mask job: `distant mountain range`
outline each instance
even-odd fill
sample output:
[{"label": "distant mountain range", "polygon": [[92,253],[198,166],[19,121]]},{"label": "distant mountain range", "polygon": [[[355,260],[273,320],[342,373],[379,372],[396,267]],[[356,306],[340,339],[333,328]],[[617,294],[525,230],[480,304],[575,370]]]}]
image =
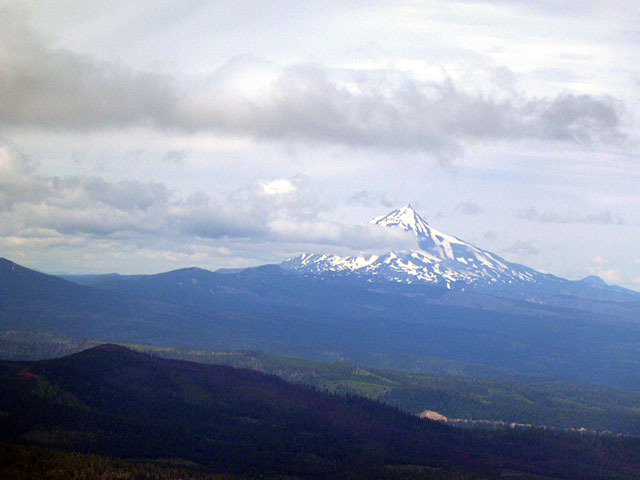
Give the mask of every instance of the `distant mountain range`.
[{"label": "distant mountain range", "polygon": [[452,362],[480,374],[496,369],[599,384],[640,388],[640,324],[637,317],[640,305],[634,293],[574,282],[559,292],[538,290],[536,302],[472,289],[464,291],[426,282],[368,281],[357,275],[326,275],[304,274],[273,265],[223,273],[191,268],[154,275],[102,275],[59,278],[30,270],[7,260],[0,260],[0,335],[7,338],[15,332],[48,332],[65,337],[215,350],[246,349],[324,360],[345,360],[369,366],[427,371],[437,362]]}]

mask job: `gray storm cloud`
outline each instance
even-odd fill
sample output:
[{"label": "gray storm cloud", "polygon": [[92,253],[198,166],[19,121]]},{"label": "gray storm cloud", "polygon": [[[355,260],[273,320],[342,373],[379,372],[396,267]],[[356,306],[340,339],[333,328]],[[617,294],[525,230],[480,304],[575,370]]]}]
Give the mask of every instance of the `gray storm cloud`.
[{"label": "gray storm cloud", "polygon": [[140,126],[189,132],[208,131],[259,138],[389,149],[410,149],[448,156],[461,152],[467,142],[487,140],[549,140],[579,143],[610,142],[625,138],[621,102],[610,96],[566,93],[553,97],[529,98],[516,93],[499,100],[483,94],[464,91],[451,80],[439,82],[418,81],[408,74],[397,72],[352,72],[351,76],[335,75],[330,69],[305,66],[281,67],[256,59],[239,58],[230,62],[205,81],[191,82],[189,87],[173,76],[142,73],[52,47],[28,28],[23,18],[6,9],[0,13],[4,27],[0,33],[0,125],[7,127],[34,127],[42,129],[83,130]]}]

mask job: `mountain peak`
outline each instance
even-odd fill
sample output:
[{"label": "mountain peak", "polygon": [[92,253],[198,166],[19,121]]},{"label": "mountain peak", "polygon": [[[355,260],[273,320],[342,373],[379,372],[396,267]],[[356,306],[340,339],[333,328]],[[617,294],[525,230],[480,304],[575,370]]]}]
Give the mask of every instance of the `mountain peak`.
[{"label": "mountain peak", "polygon": [[587,285],[594,287],[600,288],[605,287],[607,286],[606,282],[600,277],[595,275],[590,275],[578,281],[580,282]]},{"label": "mountain peak", "polygon": [[283,263],[284,268],[300,272],[319,274],[326,272],[337,274],[349,272],[364,276],[370,280],[379,279],[410,283],[414,281],[420,282],[439,283],[451,289],[453,284],[498,285],[507,285],[536,282],[539,274],[533,270],[516,264],[511,264],[500,257],[432,227],[415,210],[410,203],[387,214],[379,216],[370,221],[372,225],[388,228],[400,229],[415,234],[418,248],[414,250],[387,253],[368,257],[342,257],[335,255],[305,254],[294,257]]},{"label": "mountain peak", "polygon": [[[448,288],[465,288],[469,286],[496,289],[527,285],[551,285],[556,288],[560,285],[570,285],[568,280],[558,279],[525,266],[509,262],[496,254],[478,247],[459,238],[441,231],[428,224],[416,211],[410,203],[402,207],[372,219],[369,223],[376,226],[402,230],[415,234],[417,248],[401,251],[380,252],[374,255],[345,257],[337,255],[308,253],[293,257],[282,263],[283,268],[306,274],[354,275],[364,278],[371,282],[381,280],[407,283],[418,282],[444,285]],[[578,282],[583,286],[601,289],[610,288],[601,278],[591,276]]]},{"label": "mountain peak", "polygon": [[419,236],[429,236],[430,230],[428,223],[415,211],[411,204],[407,204],[399,209],[393,211],[385,215],[378,216],[370,221],[370,224],[387,227],[399,227],[405,230],[412,231]]}]

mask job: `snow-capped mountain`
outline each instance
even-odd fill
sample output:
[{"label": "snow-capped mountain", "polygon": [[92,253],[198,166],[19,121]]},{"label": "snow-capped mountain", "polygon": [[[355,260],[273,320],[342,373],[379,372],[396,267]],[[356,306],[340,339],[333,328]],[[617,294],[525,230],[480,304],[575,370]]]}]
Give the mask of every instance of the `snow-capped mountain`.
[{"label": "snow-capped mountain", "polygon": [[400,228],[414,233],[416,237],[416,250],[399,252],[393,251],[381,255],[341,257],[336,255],[302,254],[289,259],[282,264],[284,268],[307,274],[355,274],[372,280],[378,279],[409,283],[424,282],[439,284],[447,287],[471,285],[508,285],[528,283],[537,283],[541,278],[549,276],[524,266],[508,262],[497,255],[474,246],[454,236],[442,232],[429,225],[411,206],[411,204],[385,215],[374,218],[370,223],[381,228]]}]

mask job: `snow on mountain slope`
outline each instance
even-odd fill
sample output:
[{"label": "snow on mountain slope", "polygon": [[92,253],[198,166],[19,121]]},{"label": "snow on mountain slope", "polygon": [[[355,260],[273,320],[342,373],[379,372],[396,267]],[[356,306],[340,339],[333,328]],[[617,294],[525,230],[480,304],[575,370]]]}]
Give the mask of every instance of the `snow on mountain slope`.
[{"label": "snow on mountain slope", "polygon": [[442,232],[430,226],[411,206],[411,204],[385,215],[374,218],[370,223],[383,228],[398,228],[415,233],[417,242],[417,249],[403,252],[390,252],[381,255],[341,257],[336,255],[302,254],[283,262],[283,267],[297,272],[311,274],[355,274],[371,280],[379,279],[410,283],[417,282],[426,282],[440,284],[448,287],[470,285],[507,285],[525,283],[536,283],[546,275],[524,266],[511,263],[492,253],[478,248],[451,235]]}]

